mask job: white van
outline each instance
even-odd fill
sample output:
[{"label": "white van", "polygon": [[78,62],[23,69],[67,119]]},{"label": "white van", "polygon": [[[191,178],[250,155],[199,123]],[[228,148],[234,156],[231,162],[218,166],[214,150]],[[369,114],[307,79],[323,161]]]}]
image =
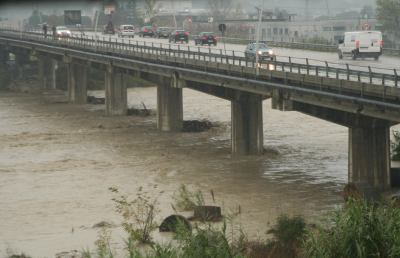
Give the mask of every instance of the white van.
[{"label": "white van", "polygon": [[345,56],[351,56],[354,60],[359,57],[373,57],[377,61],[382,53],[383,43],[382,37],[382,33],[379,31],[357,31],[355,32],[345,32],[344,40],[339,41],[338,51],[339,59],[341,59]]},{"label": "white van", "polygon": [[134,38],[135,33],[135,29],[133,25],[120,25],[118,32],[118,37],[125,37]]}]

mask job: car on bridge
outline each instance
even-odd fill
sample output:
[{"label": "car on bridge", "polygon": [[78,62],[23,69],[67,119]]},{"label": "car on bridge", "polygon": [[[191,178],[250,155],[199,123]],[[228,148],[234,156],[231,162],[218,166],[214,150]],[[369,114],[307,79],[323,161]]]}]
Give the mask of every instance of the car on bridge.
[{"label": "car on bridge", "polygon": [[149,25],[141,27],[140,31],[139,32],[139,37],[143,37],[143,38],[147,36],[150,37],[154,37],[154,31],[152,26]]},{"label": "car on bridge", "polygon": [[63,26],[56,26],[55,29],[56,36],[59,38],[64,37],[69,37],[71,36],[71,32],[67,27]]},{"label": "car on bridge", "polygon": [[155,37],[158,38],[169,38],[170,32],[171,34],[171,28],[167,27],[158,27],[156,31],[155,32]]},{"label": "car on bridge", "polygon": [[273,50],[268,47],[267,44],[263,43],[258,43],[258,51],[257,48],[257,43],[251,43],[247,45],[247,46],[244,53],[246,59],[256,60],[256,56],[258,55],[259,61],[270,59],[271,60],[276,60],[276,56],[273,51]]},{"label": "car on bridge", "polygon": [[372,57],[377,61],[382,53],[383,46],[382,33],[379,31],[357,31],[355,32],[345,32],[344,40],[339,41],[338,52],[339,59],[341,59],[345,56],[350,56],[354,60],[360,57],[362,58],[367,57]]},{"label": "car on bridge", "polygon": [[202,32],[198,34],[200,35],[195,36],[194,39],[195,45],[212,45],[216,46],[217,44],[217,39],[214,33],[212,32]]},{"label": "car on bridge", "polygon": [[135,33],[135,29],[133,25],[120,25],[119,29],[118,30],[118,37],[125,37],[134,38]]},{"label": "car on bridge", "polygon": [[113,24],[110,20],[103,28],[103,34],[110,34],[114,35],[115,33],[115,29]]},{"label": "car on bridge", "polygon": [[182,42],[188,43],[189,41],[189,32],[185,30],[175,30],[171,32],[169,38],[169,43],[175,43],[179,42],[184,43]]}]

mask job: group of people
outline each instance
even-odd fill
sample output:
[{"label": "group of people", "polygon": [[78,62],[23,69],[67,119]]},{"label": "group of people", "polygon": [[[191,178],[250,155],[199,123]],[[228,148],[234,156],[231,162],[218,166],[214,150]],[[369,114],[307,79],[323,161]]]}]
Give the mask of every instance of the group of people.
[{"label": "group of people", "polygon": [[[48,26],[45,22],[42,27],[43,33],[45,38],[47,38]],[[52,34],[53,38],[55,38],[57,34],[56,26],[54,24],[51,29],[52,29]]]}]

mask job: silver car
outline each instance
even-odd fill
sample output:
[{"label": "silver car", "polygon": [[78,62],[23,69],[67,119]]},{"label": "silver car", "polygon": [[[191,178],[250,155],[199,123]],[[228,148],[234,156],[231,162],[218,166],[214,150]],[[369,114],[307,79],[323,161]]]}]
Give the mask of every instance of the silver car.
[{"label": "silver car", "polygon": [[251,43],[247,45],[245,52],[245,58],[248,59],[254,60],[256,59],[256,55],[258,55],[260,61],[268,59],[273,60],[277,59],[276,58],[276,55],[275,55],[273,50],[268,47],[265,43],[258,43],[258,53],[256,53],[257,51],[257,44],[255,43]]}]

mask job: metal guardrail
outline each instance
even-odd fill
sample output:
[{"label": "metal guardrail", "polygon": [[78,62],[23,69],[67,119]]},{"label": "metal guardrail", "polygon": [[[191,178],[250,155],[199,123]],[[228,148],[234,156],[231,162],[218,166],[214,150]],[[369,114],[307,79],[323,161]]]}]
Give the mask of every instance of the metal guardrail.
[{"label": "metal guardrail", "polygon": [[[46,37],[41,33],[34,31],[20,31],[10,28],[0,28],[0,32],[13,37],[44,42],[48,44],[56,45],[77,47],[96,52],[102,51],[122,54],[131,52],[135,53],[150,54],[179,58],[197,60],[215,63],[229,64],[234,66],[255,68],[258,66],[253,59],[244,58],[244,53],[240,51],[227,51],[220,49],[205,47],[196,47],[187,45],[169,44],[132,40],[120,39],[113,37],[98,37],[79,34],[66,38],[53,37],[49,35]],[[387,69],[368,66],[358,66],[346,64],[332,63],[324,61],[305,58],[298,58],[287,56],[277,56],[276,60],[263,60],[259,65],[263,68],[292,73],[307,75],[315,75],[321,77],[334,78],[344,80],[398,87],[399,81],[398,71],[395,69]]]}]

